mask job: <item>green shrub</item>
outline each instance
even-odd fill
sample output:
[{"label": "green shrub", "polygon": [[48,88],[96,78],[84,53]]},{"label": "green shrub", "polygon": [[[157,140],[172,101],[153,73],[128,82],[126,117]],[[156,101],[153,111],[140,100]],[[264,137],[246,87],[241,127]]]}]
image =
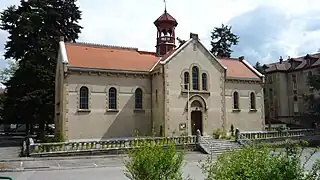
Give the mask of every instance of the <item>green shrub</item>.
[{"label": "green shrub", "polygon": [[222,138],[220,137],[223,135],[223,131],[221,129],[217,129],[213,131],[213,137],[216,139]]},{"label": "green shrub", "polygon": [[129,154],[129,159],[124,162],[126,168],[125,173],[126,177],[132,180],[182,180],[182,174],[181,170],[184,156],[184,152],[176,149],[174,142],[169,143],[165,150],[164,147],[158,144],[152,143],[143,142],[139,148],[133,148]]},{"label": "green shrub", "polygon": [[47,143],[60,142],[64,142],[64,139],[62,135],[58,133],[53,137],[47,137],[49,136],[44,137],[44,139],[40,142],[43,143]]},{"label": "green shrub", "polygon": [[[205,176],[205,180],[236,180],[234,179],[243,180],[280,180],[316,180],[320,169],[320,163],[318,162],[314,165],[312,170],[305,175],[304,166],[301,162],[300,159],[303,149],[298,147],[295,145],[287,145],[284,151],[275,153],[275,151],[266,146],[259,145],[257,146],[252,146],[244,148],[244,149],[228,151],[219,156],[216,161],[213,161],[212,157],[210,156],[204,161],[200,163],[202,171]],[[314,154],[315,153],[311,153],[310,157]]]},{"label": "green shrub", "polygon": [[188,134],[185,130],[184,132],[182,132],[180,136],[188,136]]}]

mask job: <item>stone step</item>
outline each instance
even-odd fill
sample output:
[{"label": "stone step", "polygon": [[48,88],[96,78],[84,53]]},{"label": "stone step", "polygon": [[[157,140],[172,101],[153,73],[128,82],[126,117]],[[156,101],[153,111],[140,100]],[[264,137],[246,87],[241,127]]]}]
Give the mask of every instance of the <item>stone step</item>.
[{"label": "stone step", "polygon": [[226,151],[236,149],[240,149],[241,147],[237,142],[230,140],[218,140],[214,139],[211,137],[204,137],[204,138],[206,142],[207,143],[203,143],[202,145],[206,150],[208,154],[212,154],[217,155],[224,153]]},{"label": "stone step", "polygon": [[230,145],[216,146],[211,144],[207,144],[207,146],[210,146],[212,148],[231,148],[242,147],[240,146],[234,145]]}]

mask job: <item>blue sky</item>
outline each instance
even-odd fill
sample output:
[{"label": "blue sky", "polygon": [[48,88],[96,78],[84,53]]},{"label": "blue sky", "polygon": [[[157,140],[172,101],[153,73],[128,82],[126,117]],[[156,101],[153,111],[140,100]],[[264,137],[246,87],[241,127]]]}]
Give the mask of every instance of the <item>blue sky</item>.
[{"label": "blue sky", "polygon": [[[167,0],[167,6],[168,12],[176,18],[179,24],[176,30],[176,35],[182,39],[188,39],[190,31],[199,34],[200,40],[210,49],[210,32],[215,26],[219,26],[223,23],[233,26],[233,32],[240,37],[238,46],[234,47],[233,57],[244,55],[249,62],[253,64],[257,61],[264,63],[275,61],[282,55],[285,59],[288,55],[292,57],[318,51],[320,48],[320,0],[196,0]],[[164,11],[164,4],[162,0],[81,0],[77,2],[83,13],[80,23],[84,27],[78,41],[134,47],[144,50],[154,51],[156,30],[152,22]],[[20,0],[0,0],[0,9],[3,9],[10,5],[19,3]],[[0,53],[4,52],[3,45],[8,37],[6,32],[0,31]],[[5,67],[7,62],[2,59],[0,61],[0,68]]]}]

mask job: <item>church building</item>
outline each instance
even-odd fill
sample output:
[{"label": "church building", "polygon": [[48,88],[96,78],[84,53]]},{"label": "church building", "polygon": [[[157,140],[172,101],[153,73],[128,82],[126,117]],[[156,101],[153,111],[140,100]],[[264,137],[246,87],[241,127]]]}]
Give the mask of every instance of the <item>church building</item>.
[{"label": "church building", "polygon": [[219,58],[214,56],[200,41],[197,34],[191,33],[189,40],[181,41],[177,46],[175,29],[179,24],[166,10],[154,23],[157,32],[155,52],[140,51],[136,48],[84,43],[73,43],[60,41],[56,73],[55,106],[55,117],[56,131],[69,140],[80,139],[101,139],[123,137],[131,137],[135,135],[146,136],[154,135],[160,136],[195,135],[198,128],[203,135],[211,135],[217,128],[229,132],[231,125],[243,131],[260,131],[264,129],[264,99],[263,90],[264,76],[257,71],[247,62],[243,56],[238,58]]}]

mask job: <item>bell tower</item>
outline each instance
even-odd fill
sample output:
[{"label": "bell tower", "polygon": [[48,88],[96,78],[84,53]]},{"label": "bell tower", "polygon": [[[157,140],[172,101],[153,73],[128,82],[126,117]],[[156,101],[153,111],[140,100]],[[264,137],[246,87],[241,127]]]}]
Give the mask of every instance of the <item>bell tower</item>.
[{"label": "bell tower", "polygon": [[156,52],[157,56],[162,56],[164,55],[175,48],[175,28],[176,28],[178,24],[176,20],[168,13],[167,12],[166,7],[164,12],[154,23],[157,29],[157,33]]}]

